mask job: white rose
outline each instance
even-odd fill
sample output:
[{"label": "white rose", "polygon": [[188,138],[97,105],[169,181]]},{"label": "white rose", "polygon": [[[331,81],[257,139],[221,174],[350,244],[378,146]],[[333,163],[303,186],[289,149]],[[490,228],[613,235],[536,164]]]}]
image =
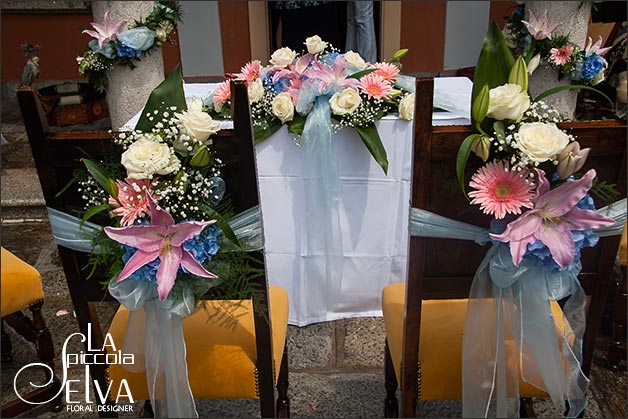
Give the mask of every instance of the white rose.
[{"label": "white rose", "polygon": [[349,51],[344,54],[345,64],[354,72],[361,71],[366,69],[367,65],[364,59],[357,53],[352,51]]},{"label": "white rose", "polygon": [[527,93],[522,91],[520,86],[516,84],[506,84],[489,90],[489,106],[487,116],[498,120],[502,120],[506,119],[515,121],[519,120],[530,105],[530,99]]},{"label": "white rose", "polygon": [[518,132],[515,136],[515,140],[518,147],[531,161],[540,163],[552,159],[562,151],[569,143],[569,138],[567,134],[562,131],[553,123],[549,124],[535,122],[533,123],[525,123],[521,125]]},{"label": "white rose", "polygon": [[175,113],[179,123],[185,130],[189,136],[201,142],[208,141],[209,137],[220,130],[220,124],[212,119],[210,115],[202,111],[203,104],[201,100],[195,97],[193,97],[187,104],[189,109],[180,113]]},{"label": "white rose", "polygon": [[291,64],[294,60],[296,56],[296,52],[287,47],[283,47],[275,51],[271,56],[270,63],[274,65],[275,67],[279,67],[283,68]]},{"label": "white rose", "polygon": [[259,78],[254,81],[248,84],[248,95],[250,103],[254,103],[260,100],[264,95],[264,89],[262,81]]},{"label": "white rose", "polygon": [[165,175],[177,171],[180,167],[180,163],[168,145],[157,141],[158,137],[151,135],[142,135],[121,155],[121,164],[127,169],[127,177],[135,179],[144,179],[151,178],[156,174]]},{"label": "white rose", "polygon": [[317,54],[323,51],[326,47],[328,43],[324,41],[317,35],[310,37],[306,38],[305,44],[309,53],[312,54]]},{"label": "white rose", "polygon": [[329,102],[332,112],[336,115],[344,115],[353,113],[359,106],[362,101],[360,96],[357,91],[351,88],[346,88],[340,92],[335,93],[331,98]]},{"label": "white rose", "polygon": [[294,113],[294,106],[292,100],[290,96],[287,92],[283,92],[278,94],[272,101],[272,113],[284,123],[293,119]]},{"label": "white rose", "polygon": [[415,93],[410,93],[412,94],[405,95],[401,100],[398,107],[399,113],[400,118],[406,120],[412,120],[414,116],[415,104]]}]

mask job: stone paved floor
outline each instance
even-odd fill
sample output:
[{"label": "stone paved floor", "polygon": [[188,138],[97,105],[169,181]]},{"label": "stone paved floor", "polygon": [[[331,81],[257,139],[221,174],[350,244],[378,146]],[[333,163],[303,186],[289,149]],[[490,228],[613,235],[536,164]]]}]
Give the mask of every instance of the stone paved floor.
[{"label": "stone paved floor", "polygon": [[[362,318],[323,323],[300,328],[290,326],[288,332],[288,342],[290,353],[290,395],[293,417],[382,417],[382,402],[385,394],[383,379],[383,353],[384,327],[381,318]],[[2,101],[2,132],[10,144],[2,146],[2,245],[37,268],[42,273],[46,300],[44,311],[58,354],[67,336],[78,330],[58,256],[47,221],[35,208],[43,201],[37,187],[37,178],[16,102]],[[590,401],[584,417],[626,417],[626,363],[621,363],[619,371],[613,372],[605,367],[605,347],[609,339],[603,336],[599,341],[594,361],[588,397]],[[200,417],[259,417],[258,401],[247,400],[204,401],[196,402]],[[14,344],[14,363],[2,365],[1,385],[3,401],[13,397],[13,378],[21,365],[35,361],[34,348],[8,328]],[[461,402],[434,401],[422,403],[422,415],[428,417],[461,417]],[[64,411],[56,415],[35,409],[30,415],[40,417],[97,417],[95,412],[71,413]],[[557,417],[561,414],[550,406],[547,400],[539,400],[535,406],[540,417]],[[69,371],[69,378],[84,380],[84,370],[72,367]],[[111,318],[112,308],[102,303],[98,310],[104,318]],[[125,416],[134,417],[143,414],[141,403],[136,403],[133,413]],[[75,340],[68,348],[68,352],[78,352],[82,349]],[[29,207],[25,212],[5,210],[12,205],[18,208]],[[63,373],[58,366],[57,374]]]}]

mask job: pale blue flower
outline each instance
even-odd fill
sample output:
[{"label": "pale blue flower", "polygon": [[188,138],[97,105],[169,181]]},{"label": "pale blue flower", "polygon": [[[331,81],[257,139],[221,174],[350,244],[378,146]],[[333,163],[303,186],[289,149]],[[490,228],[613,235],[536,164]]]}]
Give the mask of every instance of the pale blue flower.
[{"label": "pale blue flower", "polygon": [[94,39],[89,42],[88,46],[93,52],[98,53],[110,59],[114,59],[116,54],[115,55],[116,49],[114,45],[113,42],[108,42],[104,43],[102,47],[100,47],[97,40]]},{"label": "pale blue flower", "polygon": [[150,29],[146,27],[138,27],[123,32],[118,35],[118,41],[126,46],[135,50],[144,51],[148,49],[153,46],[155,38],[155,32]]}]

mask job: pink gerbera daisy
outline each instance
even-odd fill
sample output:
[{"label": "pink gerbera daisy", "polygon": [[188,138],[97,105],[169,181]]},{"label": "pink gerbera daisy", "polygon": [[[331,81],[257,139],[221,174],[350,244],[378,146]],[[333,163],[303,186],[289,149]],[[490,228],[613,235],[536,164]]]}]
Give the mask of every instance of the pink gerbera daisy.
[{"label": "pink gerbera daisy", "polygon": [[574,50],[574,47],[570,45],[565,45],[560,48],[553,48],[550,50],[551,56],[550,54],[550,59],[554,64],[559,65],[563,65],[569,61]]},{"label": "pink gerbera daisy", "polygon": [[256,80],[260,76],[261,64],[261,60],[255,60],[248,62],[245,66],[241,68],[240,72],[237,76],[237,80],[245,80],[248,82],[252,82]]},{"label": "pink gerbera daisy", "polygon": [[219,113],[224,103],[231,98],[230,85],[230,81],[226,80],[219,85],[214,92],[213,97],[214,107]]},{"label": "pink gerbera daisy", "polygon": [[109,204],[115,208],[112,212],[114,215],[122,217],[120,224],[124,226],[132,225],[138,219],[149,214],[149,210],[147,198],[147,194],[151,193],[151,180],[147,179],[135,179],[127,178],[125,181],[117,180],[118,192],[117,200],[109,196]]},{"label": "pink gerbera daisy", "polygon": [[374,73],[371,73],[361,78],[359,88],[366,94],[370,97],[377,99],[386,99],[390,97],[392,93],[392,87],[389,81],[385,80],[382,76]]},{"label": "pink gerbera daisy", "polygon": [[504,218],[507,213],[512,214],[521,214],[522,208],[533,208],[532,200],[534,195],[533,188],[526,179],[528,175],[527,171],[519,172],[511,171],[508,163],[500,162],[491,162],[479,169],[473,176],[469,184],[469,186],[476,189],[468,194],[472,199],[471,204],[480,204],[482,210],[485,214],[494,215],[498,219]]},{"label": "pink gerbera daisy", "polygon": [[385,79],[385,80],[392,81],[396,78],[399,73],[399,68],[393,64],[385,62],[375,63],[374,65],[377,70],[372,73],[378,75],[379,75]]}]

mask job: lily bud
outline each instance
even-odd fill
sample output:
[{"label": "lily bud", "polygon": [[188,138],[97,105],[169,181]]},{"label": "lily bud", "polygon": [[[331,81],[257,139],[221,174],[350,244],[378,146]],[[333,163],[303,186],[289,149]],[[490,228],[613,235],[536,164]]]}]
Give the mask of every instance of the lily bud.
[{"label": "lily bud", "polygon": [[515,62],[510,72],[508,82],[511,84],[516,84],[521,87],[521,91],[526,92],[528,88],[528,77],[526,65],[524,59],[520,56]]},{"label": "lily bud", "polygon": [[539,53],[532,58],[528,64],[527,69],[528,67],[527,71],[529,75],[532,75],[540,63],[540,61],[541,57]]},{"label": "lily bud", "polygon": [[485,162],[487,161],[489,156],[491,143],[490,138],[482,135],[477,138],[473,143],[471,147],[472,151]]},{"label": "lily bud", "polygon": [[558,162],[557,173],[561,179],[565,179],[582,168],[588,156],[590,150],[589,148],[581,150],[578,142],[572,141],[558,156]]},{"label": "lily bud", "polygon": [[190,165],[193,167],[197,167],[199,168],[207,166],[210,162],[210,155],[207,147],[203,145],[197,151],[193,156],[190,161]]}]

